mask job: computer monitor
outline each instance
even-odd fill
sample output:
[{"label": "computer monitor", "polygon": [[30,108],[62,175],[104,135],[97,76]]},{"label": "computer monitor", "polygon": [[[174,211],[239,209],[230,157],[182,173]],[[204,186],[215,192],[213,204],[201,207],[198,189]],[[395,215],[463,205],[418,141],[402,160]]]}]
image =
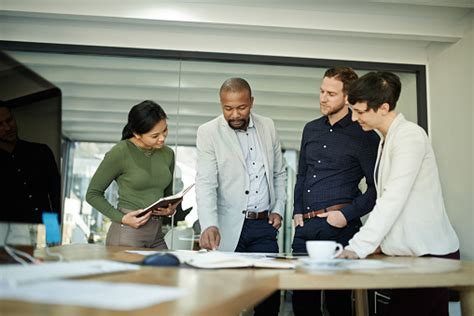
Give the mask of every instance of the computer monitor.
[{"label": "computer monitor", "polygon": [[0,188],[0,245],[4,244],[7,231],[9,231],[8,243],[18,243],[23,244],[31,239],[31,226],[23,224],[41,224],[43,212],[56,212],[61,219],[61,180],[59,168],[60,164],[61,126],[61,91],[55,86],[25,66],[16,61],[4,52],[0,52],[0,120],[0,171],[1,175]]}]

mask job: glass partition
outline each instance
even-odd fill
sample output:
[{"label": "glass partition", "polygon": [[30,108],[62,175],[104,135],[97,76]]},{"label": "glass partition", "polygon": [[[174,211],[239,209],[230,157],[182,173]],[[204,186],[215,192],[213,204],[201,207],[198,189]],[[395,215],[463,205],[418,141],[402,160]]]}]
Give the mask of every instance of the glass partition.
[{"label": "glass partition", "polygon": [[[68,169],[63,171],[66,184],[64,207],[64,242],[92,241],[103,242],[109,220],[90,207],[84,199],[86,190],[91,177],[104,155],[119,139],[130,107],[148,98],[163,106],[169,117],[169,134],[167,142],[176,152],[175,192],[194,181],[196,156],[195,139],[198,126],[221,114],[218,92],[223,81],[230,77],[242,77],[248,80],[252,88],[255,99],[253,111],[273,119],[281,139],[286,161],[288,177],[287,195],[288,199],[285,225],[282,229],[280,245],[282,250],[288,250],[292,235],[291,224],[293,193],[301,135],[304,124],[322,115],[319,110],[319,88],[326,66],[302,65],[278,65],[266,63],[265,56],[260,63],[170,59],[97,55],[10,51],[10,55],[59,87],[62,92],[62,135],[70,143]],[[397,72],[402,81],[403,89],[397,108],[410,120],[417,121],[417,76],[415,72]],[[182,225],[192,226],[197,219],[194,190],[183,201],[183,208],[189,212]],[[117,199],[115,186],[111,186],[106,196],[113,204]],[[360,76],[366,73],[367,69],[353,67]]]}]

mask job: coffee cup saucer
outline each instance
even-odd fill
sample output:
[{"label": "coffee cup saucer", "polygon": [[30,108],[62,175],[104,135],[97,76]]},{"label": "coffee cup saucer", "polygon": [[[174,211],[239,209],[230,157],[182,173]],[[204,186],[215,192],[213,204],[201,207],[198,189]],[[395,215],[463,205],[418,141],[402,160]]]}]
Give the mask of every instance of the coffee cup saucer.
[{"label": "coffee cup saucer", "polygon": [[307,265],[336,265],[347,261],[347,259],[334,258],[326,259],[317,259],[309,257],[305,257],[307,258],[302,258],[301,257],[300,262]]}]

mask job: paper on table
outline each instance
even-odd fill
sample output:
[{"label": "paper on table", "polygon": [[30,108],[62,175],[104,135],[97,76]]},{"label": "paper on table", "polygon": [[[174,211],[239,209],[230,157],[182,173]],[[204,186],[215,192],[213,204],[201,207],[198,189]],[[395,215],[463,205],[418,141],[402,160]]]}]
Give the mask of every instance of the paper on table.
[{"label": "paper on table", "polygon": [[[210,251],[204,251],[179,250],[167,252],[173,254],[179,259],[181,263],[186,263],[191,266],[198,268],[208,269],[231,268],[243,268],[248,267],[286,269],[294,269],[296,265],[292,262],[287,260],[277,260],[274,258],[268,258],[269,255],[276,255],[272,253],[240,253],[232,252]],[[157,253],[157,251],[142,251],[128,250],[125,252],[143,255],[151,255]]]},{"label": "paper on table", "polygon": [[252,268],[261,268],[284,269],[294,269],[296,265],[292,262],[278,260],[271,258],[265,258],[262,254],[256,253],[251,254],[247,253],[243,254],[239,253],[229,253],[216,251],[212,251],[198,255],[185,262],[194,267],[206,269],[235,268],[243,268],[247,267]]},{"label": "paper on table", "polygon": [[19,284],[44,281],[48,281],[54,279],[60,279],[100,274],[112,273],[137,270],[141,267],[134,264],[120,262],[109,260],[82,260],[84,261],[60,262],[47,262],[40,264],[25,265],[9,264],[1,266],[0,282],[0,286],[9,286]]},{"label": "paper on table", "polygon": [[158,253],[161,251],[147,250],[127,250],[124,252],[128,253],[141,255],[146,256]]},{"label": "paper on table", "polygon": [[316,270],[369,270],[373,269],[402,268],[406,268],[406,265],[393,263],[380,260],[370,259],[363,259],[355,260],[341,259],[319,260],[314,260],[310,258],[301,258],[299,266],[307,269]]},{"label": "paper on table", "polygon": [[180,288],[142,284],[93,281],[59,280],[58,281],[40,282],[28,284],[6,289],[0,289],[0,299],[19,300],[47,304],[73,305],[105,309],[120,310],[130,310],[143,308],[164,302],[177,299],[186,295],[186,291]]}]

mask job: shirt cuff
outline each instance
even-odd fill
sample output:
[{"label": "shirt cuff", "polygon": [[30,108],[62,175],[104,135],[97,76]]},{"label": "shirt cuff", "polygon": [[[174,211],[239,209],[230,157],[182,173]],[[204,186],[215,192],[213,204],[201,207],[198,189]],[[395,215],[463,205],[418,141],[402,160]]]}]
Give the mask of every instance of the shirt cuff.
[{"label": "shirt cuff", "polygon": [[354,219],[359,217],[358,214],[355,214],[354,209],[355,208],[351,205],[347,205],[341,209],[340,210],[344,216],[347,222],[349,222],[353,220]]},{"label": "shirt cuff", "polygon": [[365,258],[371,253],[370,251],[368,252],[367,250],[360,247],[356,247],[358,246],[353,243],[352,244],[350,239],[349,244],[349,245],[344,248],[347,250],[349,250],[355,252],[360,259],[364,259]]}]

